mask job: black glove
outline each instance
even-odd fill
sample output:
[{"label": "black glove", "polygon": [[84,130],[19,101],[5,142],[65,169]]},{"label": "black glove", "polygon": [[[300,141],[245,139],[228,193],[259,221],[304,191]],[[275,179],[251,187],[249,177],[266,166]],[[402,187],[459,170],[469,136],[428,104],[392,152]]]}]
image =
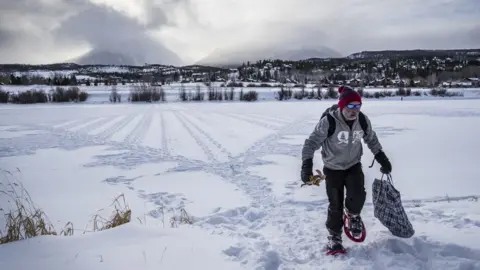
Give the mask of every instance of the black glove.
[{"label": "black glove", "polygon": [[309,158],[311,159],[307,159],[302,162],[301,176],[301,180],[305,183],[307,183],[310,179],[310,178],[313,174],[313,159]]},{"label": "black glove", "polygon": [[375,156],[375,160],[381,165],[380,171],[384,174],[390,174],[392,170],[392,166],[389,160],[383,151],[379,151]]}]

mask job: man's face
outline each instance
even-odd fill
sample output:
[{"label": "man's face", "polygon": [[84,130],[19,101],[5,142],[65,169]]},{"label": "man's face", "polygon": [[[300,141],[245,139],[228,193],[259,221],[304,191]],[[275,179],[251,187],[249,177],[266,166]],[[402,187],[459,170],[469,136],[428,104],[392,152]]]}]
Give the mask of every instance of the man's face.
[{"label": "man's face", "polygon": [[357,117],[360,111],[361,103],[357,101],[353,101],[346,105],[342,111],[342,112],[344,116],[347,120],[355,120]]}]

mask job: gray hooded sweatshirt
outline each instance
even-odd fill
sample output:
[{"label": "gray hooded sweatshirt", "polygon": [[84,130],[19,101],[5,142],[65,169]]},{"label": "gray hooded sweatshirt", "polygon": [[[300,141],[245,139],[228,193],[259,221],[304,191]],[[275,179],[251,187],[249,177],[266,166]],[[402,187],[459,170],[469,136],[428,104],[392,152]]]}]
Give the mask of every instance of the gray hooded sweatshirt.
[{"label": "gray hooded sweatshirt", "polygon": [[363,149],[361,141],[362,137],[370,150],[374,155],[383,149],[373,129],[369,119],[365,114],[365,119],[368,125],[365,135],[358,119],[353,122],[352,128],[346,123],[339,108],[329,113],[335,119],[336,125],[335,132],[327,139],[329,124],[328,118],[326,116],[320,119],[313,131],[305,141],[302,151],[302,160],[313,158],[315,150],[322,148],[321,153],[324,166],[333,170],[345,170],[360,162],[363,154]]}]

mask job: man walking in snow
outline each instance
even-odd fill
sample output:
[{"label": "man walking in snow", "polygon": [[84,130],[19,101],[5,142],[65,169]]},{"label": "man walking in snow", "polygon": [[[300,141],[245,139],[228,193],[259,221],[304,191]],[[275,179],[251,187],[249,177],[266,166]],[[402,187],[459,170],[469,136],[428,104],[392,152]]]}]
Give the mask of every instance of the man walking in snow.
[{"label": "man walking in snow", "polygon": [[305,141],[302,151],[302,161],[301,178],[304,183],[308,183],[313,173],[313,157],[316,150],[322,148],[321,154],[324,165],[323,171],[326,177],[326,191],[329,202],[328,214],[326,225],[329,233],[327,249],[332,253],[344,251],[341,237],[343,224],[344,202],[344,189],[346,189],[345,212],[350,217],[350,231],[353,237],[358,237],[362,232],[362,221],[360,216],[366,197],[366,193],[364,185],[364,175],[362,170],[361,159],[363,152],[361,141],[362,138],[381,166],[381,172],[387,174],[391,172],[391,165],[382,148],[375,133],[372,129],[369,118],[360,111],[362,104],[361,96],[349,86],[341,86],[339,90],[340,96],[337,104],[326,110],[310,135]]}]

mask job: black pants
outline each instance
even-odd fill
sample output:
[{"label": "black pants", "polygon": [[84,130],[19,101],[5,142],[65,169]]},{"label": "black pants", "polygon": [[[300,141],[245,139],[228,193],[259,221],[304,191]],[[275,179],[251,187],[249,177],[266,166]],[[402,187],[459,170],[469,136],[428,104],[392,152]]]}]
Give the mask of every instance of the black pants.
[{"label": "black pants", "polygon": [[[334,170],[324,167],[324,173],[326,177],[326,192],[329,200],[328,215],[326,223],[327,228],[331,234],[341,234],[343,225],[343,221],[344,199],[345,201],[345,207],[351,214],[360,214],[366,198],[366,193],[364,185],[364,176],[361,163],[358,163],[346,170]],[[346,198],[343,197],[346,188]]]}]

